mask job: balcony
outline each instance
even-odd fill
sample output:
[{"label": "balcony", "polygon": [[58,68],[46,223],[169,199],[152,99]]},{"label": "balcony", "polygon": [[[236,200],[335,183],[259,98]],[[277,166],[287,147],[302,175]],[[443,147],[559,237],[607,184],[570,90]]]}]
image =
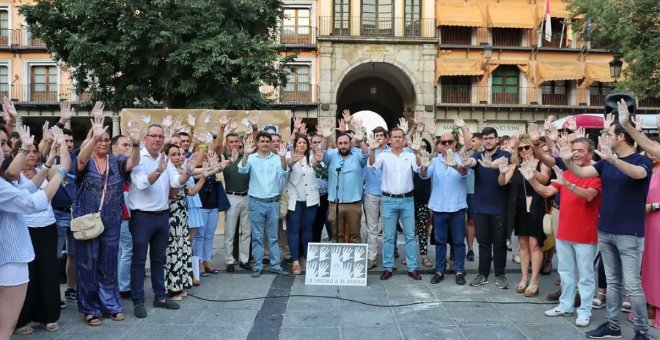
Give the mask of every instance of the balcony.
[{"label": "balcony", "polygon": [[34,39],[31,34],[27,28],[21,29],[0,29],[0,49],[27,49],[46,50],[46,44],[42,40],[38,39]]},{"label": "balcony", "polygon": [[276,105],[307,105],[318,104],[318,85],[308,84],[298,84],[295,90],[288,91],[284,88],[275,88],[271,86],[263,86],[261,90],[263,98],[271,102]]},{"label": "balcony", "polygon": [[[550,93],[542,87],[508,87],[494,86],[446,85],[439,84],[438,104],[449,104],[449,106],[478,105],[494,105],[548,107],[603,107],[606,94],[598,94],[590,92],[589,89],[577,88],[566,88],[563,93]],[[655,108],[660,107],[660,99],[654,98],[638,100],[638,108]]]},{"label": "balcony", "polygon": [[407,18],[384,18],[362,17],[357,16],[344,19],[329,17],[320,17],[319,37],[379,37],[402,38],[435,38],[435,19],[423,19],[411,20]]},{"label": "balcony", "polygon": [[74,103],[78,103],[91,100],[89,94],[76,95],[74,86],[70,85],[55,85],[43,84],[21,85],[16,84],[10,85],[4,84],[0,86],[0,97],[7,97],[14,102],[18,104],[47,105],[59,104],[59,101],[68,100]]},{"label": "balcony", "polygon": [[298,26],[291,25],[287,26],[281,26],[278,38],[279,45],[285,47],[314,48],[316,47],[316,27],[310,26]]}]

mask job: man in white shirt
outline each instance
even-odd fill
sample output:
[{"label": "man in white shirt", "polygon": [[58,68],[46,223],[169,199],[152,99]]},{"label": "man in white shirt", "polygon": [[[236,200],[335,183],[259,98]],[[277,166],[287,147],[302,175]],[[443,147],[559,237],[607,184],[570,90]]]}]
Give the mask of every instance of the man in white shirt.
[{"label": "man in white shirt", "polygon": [[179,309],[179,305],[175,302],[168,300],[164,283],[164,266],[169,237],[169,188],[181,188],[189,178],[197,164],[197,157],[193,156],[187,162],[185,166],[185,174],[179,174],[175,167],[169,163],[165,154],[161,153],[165,137],[164,129],[159,124],[153,124],[148,127],[139,163],[131,173],[131,179],[128,206],[131,211],[129,226],[133,241],[133,254],[131,266],[131,289],[132,297],[135,308],[134,313],[137,318],[145,318],[147,314],[144,305],[144,287],[145,265],[147,250],[150,246],[151,275],[152,287],[155,297],[153,305],[160,308],[173,309]]},{"label": "man in white shirt", "polygon": [[382,194],[381,202],[383,221],[383,263],[384,271],[379,279],[386,280],[392,276],[392,270],[395,244],[396,226],[397,220],[401,220],[406,246],[406,257],[409,276],[415,280],[421,280],[421,274],[416,270],[417,248],[414,232],[414,219],[413,172],[420,173],[420,159],[417,154],[422,140],[419,136],[414,136],[411,148],[416,153],[404,152],[404,148],[406,141],[403,130],[397,127],[392,129],[390,133],[391,148],[389,152],[383,152],[376,157],[375,150],[378,146],[373,136],[369,135],[369,166],[382,170],[382,180],[381,184]]}]

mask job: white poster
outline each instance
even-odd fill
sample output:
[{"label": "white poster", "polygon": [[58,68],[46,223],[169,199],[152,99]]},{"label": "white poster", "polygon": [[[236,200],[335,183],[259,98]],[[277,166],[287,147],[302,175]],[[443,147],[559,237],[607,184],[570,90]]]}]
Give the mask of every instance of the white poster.
[{"label": "white poster", "polygon": [[307,266],[305,278],[305,284],[314,285],[364,286],[367,286],[367,244],[331,243],[309,243],[307,253]]}]

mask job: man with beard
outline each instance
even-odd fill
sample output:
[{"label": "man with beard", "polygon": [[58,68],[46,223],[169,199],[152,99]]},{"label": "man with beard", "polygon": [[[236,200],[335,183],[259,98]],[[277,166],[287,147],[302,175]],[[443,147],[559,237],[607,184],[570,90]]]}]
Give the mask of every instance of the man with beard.
[{"label": "man with beard", "polygon": [[[323,162],[328,165],[328,199],[330,203],[329,208],[329,220],[333,228],[338,217],[338,230],[332,230],[336,240],[343,243],[346,238],[351,243],[361,243],[360,230],[362,213],[361,208],[362,192],[363,170],[367,162],[368,150],[362,142],[363,150],[351,146],[351,137],[346,133],[340,133],[336,138],[337,149],[329,149],[324,152]],[[336,205],[339,204],[339,216],[336,216]]]},{"label": "man with beard", "polygon": [[470,286],[476,287],[488,283],[488,277],[490,273],[491,262],[493,262],[496,276],[496,285],[502,289],[507,289],[509,285],[505,276],[505,270],[507,250],[506,243],[507,232],[504,221],[506,212],[508,193],[508,186],[500,186],[497,181],[499,174],[497,160],[504,158],[508,161],[511,156],[509,152],[502,150],[498,147],[498,136],[495,128],[487,127],[481,131],[484,151],[472,155],[462,154],[464,165],[474,168],[475,180],[475,187],[472,210],[473,218],[476,228],[476,234],[479,245],[479,256],[478,275],[470,282]]}]

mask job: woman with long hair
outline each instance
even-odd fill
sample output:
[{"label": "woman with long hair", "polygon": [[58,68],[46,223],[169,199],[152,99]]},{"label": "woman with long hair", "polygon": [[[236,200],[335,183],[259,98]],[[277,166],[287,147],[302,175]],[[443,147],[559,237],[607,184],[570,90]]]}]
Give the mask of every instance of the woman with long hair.
[{"label": "woman with long hair", "polygon": [[[519,239],[522,277],[520,282],[516,287],[517,293],[523,293],[527,297],[537,296],[539,292],[539,276],[544,257],[542,249],[546,236],[543,231],[542,222],[548,202],[533,189],[524,179],[518,168],[524,162],[536,169],[535,174],[537,182],[547,185],[550,178],[550,169],[541,163],[536,156],[532,143],[527,135],[521,135],[515,143],[512,149],[511,164],[503,157],[499,163],[500,174],[498,180],[500,185],[510,184],[507,222],[508,230],[514,230]],[[532,274],[530,279],[528,274],[530,259],[532,264]]]},{"label": "woman with long hair", "polygon": [[[422,179],[418,174],[414,173],[413,176],[413,182],[414,186],[413,193],[415,205],[415,232],[418,239],[419,251],[422,258],[422,263],[424,267],[433,267],[433,262],[429,259],[428,254],[429,219],[430,211],[428,207],[428,203],[431,192],[431,179]],[[430,142],[426,139],[422,139],[421,150],[431,153],[433,152]],[[402,259],[402,264],[405,264]]]},{"label": "woman with long hair", "polygon": [[[293,263],[292,271],[294,275],[302,274],[302,268],[300,264],[300,257],[306,257],[307,244],[312,241],[313,231],[313,225],[320,199],[315,172],[313,168],[323,157],[323,151],[319,148],[311,149],[309,141],[304,134],[296,134],[293,140],[294,149],[287,161],[290,171],[289,177],[286,188],[288,203],[286,220],[287,224],[287,237]],[[299,252],[302,246],[302,256]]]},{"label": "woman with long hair", "polygon": [[[25,215],[46,212],[50,209],[50,201],[57,191],[71,166],[71,163],[64,138],[59,129],[53,128],[55,139],[52,149],[52,155],[38,171],[34,172],[31,180],[26,180],[24,176],[15,184],[6,180],[4,173],[0,173],[0,242],[0,302],[0,340],[9,339],[17,324],[20,315],[26,319],[16,330],[19,334],[28,334],[34,331],[27,323],[31,321],[40,322],[48,330],[54,331],[59,328],[56,322],[59,318],[59,286],[55,276],[53,302],[47,306],[32,299],[25,301],[29,283],[33,285],[30,293],[41,298],[43,290],[51,289],[51,285],[41,280],[50,280],[42,276],[49,274],[39,272],[40,267],[36,269],[37,261],[41,265],[43,261],[56,260],[56,245],[49,247],[50,243],[42,237],[38,240],[46,246],[39,250],[41,259],[36,259],[31,234],[44,231],[44,236],[51,230],[38,230],[27,227]],[[35,149],[28,128],[18,127],[21,145],[16,151],[22,155],[17,158],[22,164]],[[0,141],[6,144],[7,132],[3,127],[0,131]],[[54,156],[56,150],[61,154],[59,167],[54,166]],[[5,145],[0,153],[0,164],[5,160]],[[21,310],[21,306],[25,306],[24,301],[31,310],[29,314]],[[48,183],[42,187],[43,182],[48,174],[52,175]],[[46,248],[53,249],[52,254],[48,254]],[[36,291],[35,286],[43,288]]]},{"label": "woman with long hair", "polygon": [[[651,155],[653,163],[653,173],[651,180],[647,197],[646,212],[645,236],[644,240],[645,244],[642,261],[642,284],[646,297],[648,308],[649,320],[654,319],[653,327],[660,328],[660,319],[658,313],[660,306],[660,246],[660,231],[658,227],[660,226],[660,159]],[[654,138],[655,142],[660,143],[660,138]]]},{"label": "woman with long hair", "polygon": [[134,146],[130,158],[124,155],[110,154],[110,136],[103,124],[103,105],[98,101],[92,111],[93,116],[91,138],[83,145],[77,158],[77,189],[72,206],[72,219],[99,211],[105,229],[97,238],[85,240],[75,240],[76,254],[78,309],[84,316],[85,322],[90,326],[100,326],[103,314],[116,322],[125,319],[119,299],[118,272],[119,237],[123,219],[124,187],[127,175],[139,162],[140,158],[139,142],[140,132],[137,124],[132,124],[129,133]]}]

